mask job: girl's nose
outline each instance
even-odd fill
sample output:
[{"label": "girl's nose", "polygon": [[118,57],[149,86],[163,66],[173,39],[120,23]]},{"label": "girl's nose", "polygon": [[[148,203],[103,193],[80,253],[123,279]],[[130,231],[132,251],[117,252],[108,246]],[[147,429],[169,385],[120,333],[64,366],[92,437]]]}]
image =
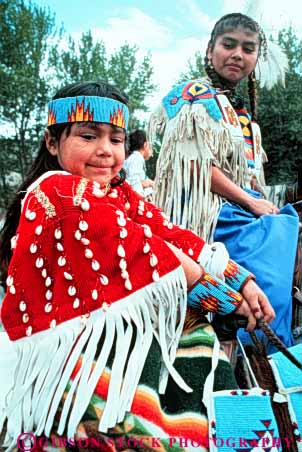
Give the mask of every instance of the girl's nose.
[{"label": "girl's nose", "polygon": [[242,48],[239,46],[237,46],[234,50],[232,54],[232,58],[236,60],[237,60],[237,61],[242,59]]},{"label": "girl's nose", "polygon": [[96,154],[102,156],[100,155],[108,156],[112,155],[111,141],[107,138],[102,138],[97,141]]}]

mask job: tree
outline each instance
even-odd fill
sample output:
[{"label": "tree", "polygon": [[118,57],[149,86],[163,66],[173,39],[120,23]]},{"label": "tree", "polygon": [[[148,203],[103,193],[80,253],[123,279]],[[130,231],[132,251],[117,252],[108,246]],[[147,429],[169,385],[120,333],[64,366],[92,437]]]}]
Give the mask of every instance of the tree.
[{"label": "tree", "polygon": [[44,70],[50,39],[56,35],[54,16],[47,10],[22,0],[2,0],[0,4],[0,21],[1,25],[0,42],[0,98],[1,102],[0,115],[1,165],[0,186],[0,207],[4,206],[7,202],[10,192],[13,188],[8,181],[8,177],[12,169],[23,178],[36,150],[38,140],[45,122],[45,106],[48,96],[49,83]]},{"label": "tree", "polygon": [[179,78],[178,83],[181,83],[189,80],[200,79],[200,78],[205,76],[206,74],[204,68],[204,54],[203,56],[199,50],[195,54],[194,60],[189,60],[188,63],[189,70],[186,72],[181,73]]},{"label": "tree", "polygon": [[289,62],[289,68],[286,78],[285,87],[279,84],[270,91],[266,89],[261,89],[259,95],[260,99],[259,110],[259,121],[262,132],[264,147],[268,155],[269,161],[265,168],[267,183],[272,184],[291,183],[295,181],[299,168],[302,169],[302,138],[301,134],[302,108],[301,100],[302,96],[302,76],[301,72],[302,52],[302,41],[297,38],[292,28],[279,32],[279,44],[286,51]]},{"label": "tree", "polygon": [[114,84],[128,95],[130,99],[129,108],[131,112],[130,128],[138,127],[141,123],[138,116],[140,111],[147,111],[148,108],[145,102],[146,97],[156,88],[152,82],[153,69],[150,55],[145,55],[140,62],[137,56],[138,46],[131,46],[126,43],[109,56],[106,51],[105,44],[101,41],[94,42],[91,31],[82,34],[81,38],[78,44],[70,37],[68,43],[68,49],[64,50],[52,49],[52,63],[57,65],[58,71],[58,78],[60,82],[69,83],[76,81],[87,80],[104,80]]}]

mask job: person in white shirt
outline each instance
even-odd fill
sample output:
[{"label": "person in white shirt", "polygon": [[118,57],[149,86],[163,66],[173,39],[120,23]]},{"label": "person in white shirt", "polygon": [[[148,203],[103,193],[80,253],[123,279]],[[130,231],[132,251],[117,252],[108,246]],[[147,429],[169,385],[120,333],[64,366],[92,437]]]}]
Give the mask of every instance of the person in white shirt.
[{"label": "person in white shirt", "polygon": [[126,172],[127,181],[131,184],[135,191],[136,191],[144,197],[149,199],[152,196],[154,181],[148,178],[146,174],[146,168],[145,161],[149,159],[152,155],[152,149],[148,143],[145,131],[137,129],[129,135],[129,155],[124,164],[124,168]]}]

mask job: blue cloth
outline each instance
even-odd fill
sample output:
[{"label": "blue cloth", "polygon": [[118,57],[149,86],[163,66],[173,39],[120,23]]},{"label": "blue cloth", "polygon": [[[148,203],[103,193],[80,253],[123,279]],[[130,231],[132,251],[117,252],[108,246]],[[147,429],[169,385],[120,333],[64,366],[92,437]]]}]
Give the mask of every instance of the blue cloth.
[{"label": "blue cloth", "polygon": [[[214,239],[224,243],[228,250],[231,258],[252,272],[256,277],[257,283],[264,291],[276,312],[276,318],[270,325],[282,341],[288,346],[293,345],[293,340],[291,332],[292,310],[292,285],[298,237],[298,216],[295,210],[289,204],[283,207],[278,215],[264,215],[258,218],[248,211],[235,204],[226,203],[222,208],[219,216]],[[262,332],[258,331],[259,338],[266,343],[268,352],[272,353],[276,351],[275,347],[269,342]],[[249,335],[242,330],[238,333],[244,343],[251,343]],[[255,197],[262,196],[251,190],[246,190]]]}]

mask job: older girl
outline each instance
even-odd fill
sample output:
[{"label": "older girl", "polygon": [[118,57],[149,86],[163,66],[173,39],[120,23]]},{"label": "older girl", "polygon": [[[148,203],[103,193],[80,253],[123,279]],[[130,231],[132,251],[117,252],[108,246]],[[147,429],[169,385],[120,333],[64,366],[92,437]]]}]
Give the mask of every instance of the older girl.
[{"label": "older girl", "polygon": [[[155,201],[177,223],[189,227],[204,237],[221,241],[226,245],[231,257],[254,273],[260,286],[266,293],[276,312],[276,318],[271,326],[287,346],[292,344],[291,326],[292,316],[292,305],[291,292],[298,233],[298,217],[290,205],[280,211],[274,204],[252,189],[263,191],[264,177],[263,166],[266,156],[262,147],[260,130],[257,123],[255,67],[259,60],[269,58],[269,50],[263,31],[253,19],[239,13],[234,13],[222,17],[215,25],[209,41],[205,59],[206,78],[183,83],[173,89],[163,100],[161,105],[151,118],[150,132],[153,136],[158,126],[164,132],[157,168]],[[244,78],[248,80],[251,115],[247,112],[243,99],[238,92],[238,85]],[[268,350],[274,350],[268,342]]]}]

